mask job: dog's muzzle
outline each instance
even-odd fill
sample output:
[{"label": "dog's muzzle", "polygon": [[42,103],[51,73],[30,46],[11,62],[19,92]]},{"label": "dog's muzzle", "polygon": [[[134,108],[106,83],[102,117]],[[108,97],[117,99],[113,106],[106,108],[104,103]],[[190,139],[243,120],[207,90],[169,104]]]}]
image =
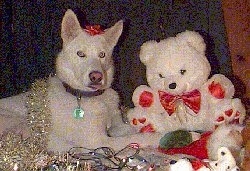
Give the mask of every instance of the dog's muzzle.
[{"label": "dog's muzzle", "polygon": [[93,71],[89,74],[89,78],[91,82],[91,83],[96,84],[102,83],[101,82],[103,79],[103,74],[101,72],[97,71]]},{"label": "dog's muzzle", "polygon": [[89,77],[90,83],[88,87],[96,90],[101,89],[103,85],[103,81],[104,77],[102,73],[99,71],[92,71],[89,75]]}]

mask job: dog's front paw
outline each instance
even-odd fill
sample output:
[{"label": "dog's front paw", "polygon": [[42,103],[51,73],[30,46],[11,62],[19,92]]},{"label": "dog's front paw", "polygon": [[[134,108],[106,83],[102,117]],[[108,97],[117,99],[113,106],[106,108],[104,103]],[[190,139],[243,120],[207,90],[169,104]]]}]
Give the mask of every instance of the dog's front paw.
[{"label": "dog's front paw", "polygon": [[120,126],[114,126],[108,129],[107,131],[107,135],[111,137],[118,137],[130,135],[135,134],[139,131],[135,130],[137,129],[128,124],[124,124]]}]

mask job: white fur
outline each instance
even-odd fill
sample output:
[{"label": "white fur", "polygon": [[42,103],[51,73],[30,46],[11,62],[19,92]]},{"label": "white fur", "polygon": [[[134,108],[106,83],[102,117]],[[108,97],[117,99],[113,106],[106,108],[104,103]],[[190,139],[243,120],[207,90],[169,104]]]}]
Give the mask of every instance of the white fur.
[{"label": "white fur", "polygon": [[[169,171],[239,171],[239,167],[236,164],[236,162],[233,156],[228,148],[224,147],[220,147],[217,151],[217,156],[218,160],[212,161],[203,161],[204,162],[203,165],[201,160],[200,163],[201,161],[202,166],[197,170],[195,170],[189,160],[185,159],[180,159],[176,161],[175,162],[175,163],[170,162],[169,167]],[[207,163],[208,167],[205,166],[205,162]],[[191,160],[193,160],[192,158]]]},{"label": "white fur", "polygon": [[[107,136],[107,129],[112,125],[120,125],[122,122],[120,112],[118,108],[119,99],[118,95],[110,86],[113,79],[113,68],[112,52],[122,32],[123,22],[119,21],[112,27],[107,29],[104,34],[92,36],[87,33],[81,28],[76,16],[73,11],[67,10],[63,18],[62,23],[61,35],[63,42],[63,47],[56,60],[56,76],[49,78],[48,97],[52,120],[52,124],[48,139],[48,150],[53,151],[66,151],[75,146],[82,146],[88,148],[96,148],[102,146],[109,146],[117,150],[122,148],[131,143],[139,143],[140,146],[152,146],[157,147],[161,135],[157,133],[155,134],[137,134],[132,136],[112,138]],[[80,104],[85,113],[83,119],[75,119],[72,115],[74,109],[78,106],[76,97],[66,91],[61,82],[65,82],[73,88],[85,91],[97,91],[89,86],[91,82],[89,76],[91,71],[98,71],[103,74],[103,79],[96,89],[105,89],[105,91],[101,96],[87,97],[82,97]],[[12,120],[16,120],[16,115],[25,116],[26,112],[25,105],[26,97],[23,93],[22,95],[1,100],[0,104],[1,110],[10,115],[15,115]],[[80,50],[85,53],[86,57],[79,57],[76,53]],[[99,58],[99,52],[105,52],[105,58]],[[21,96],[22,101],[19,100]]]},{"label": "white fur", "polygon": [[239,156],[240,151],[242,146],[243,140],[241,134],[241,127],[232,125],[228,125],[222,124],[224,125],[220,125],[213,133],[209,139],[207,146],[208,151],[209,159],[214,160],[218,160],[217,156],[218,157],[220,156],[216,155],[220,153],[220,150],[224,150],[225,149],[220,149],[222,147],[230,149],[230,150],[234,155],[235,156]]},{"label": "white fur", "polygon": [[186,159],[180,159],[174,164],[170,164],[170,166],[169,171],[193,171],[194,169],[192,168],[192,164]]},{"label": "white fur", "polygon": [[[135,119],[146,118],[146,122],[143,124],[132,125],[138,130],[148,124],[152,124],[157,132],[165,133],[181,129],[192,131],[203,130],[203,131],[214,130],[215,126],[222,123],[215,121],[222,115],[225,119],[224,123],[229,123],[235,119],[237,111],[240,112],[239,118],[239,122],[242,123],[245,117],[246,112],[244,107],[240,100],[236,98],[232,98],[234,94],[234,87],[231,81],[223,75],[219,74],[213,75],[213,78],[208,79],[211,69],[211,67],[205,55],[206,45],[201,35],[193,31],[185,31],[178,34],[174,37],[167,38],[159,42],[150,40],[146,42],[141,46],[140,55],[140,60],[146,65],[146,75],[149,86],[141,85],[134,90],[132,99],[135,107],[128,111],[128,119],[131,123]],[[196,89],[199,90],[201,94],[200,111],[196,114],[180,100],[177,104],[175,112],[170,116],[163,107],[160,102],[158,91],[163,91],[173,95],[181,95]],[[220,84],[225,93],[225,97],[220,99],[210,94],[208,87],[212,82]],[[139,100],[143,91],[147,91],[153,94],[153,103],[148,107],[143,107],[139,105]],[[232,115],[230,116],[225,115],[225,111],[233,109]],[[168,87],[172,83],[176,83],[176,88]],[[181,74],[181,70],[186,70],[185,74]]]},{"label": "white fur", "polygon": [[[209,162],[209,166],[210,166],[212,171],[239,171],[239,167],[236,164],[236,162],[233,156],[228,148],[224,147],[220,147],[218,150],[218,152],[217,156],[218,160]],[[222,154],[223,152],[223,156]]]}]

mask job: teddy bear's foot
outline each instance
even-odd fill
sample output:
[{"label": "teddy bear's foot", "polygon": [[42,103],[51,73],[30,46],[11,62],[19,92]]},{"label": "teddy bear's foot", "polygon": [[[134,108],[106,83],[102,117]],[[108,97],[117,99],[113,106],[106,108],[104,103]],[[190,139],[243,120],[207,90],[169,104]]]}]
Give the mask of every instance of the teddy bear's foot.
[{"label": "teddy bear's foot", "polygon": [[222,106],[224,106],[224,108],[219,112],[217,113],[221,113],[217,116],[216,121],[216,125],[225,124],[223,123],[230,124],[242,124],[245,118],[246,112],[244,107],[242,104],[240,99],[234,98],[236,99],[225,100],[219,104]]}]

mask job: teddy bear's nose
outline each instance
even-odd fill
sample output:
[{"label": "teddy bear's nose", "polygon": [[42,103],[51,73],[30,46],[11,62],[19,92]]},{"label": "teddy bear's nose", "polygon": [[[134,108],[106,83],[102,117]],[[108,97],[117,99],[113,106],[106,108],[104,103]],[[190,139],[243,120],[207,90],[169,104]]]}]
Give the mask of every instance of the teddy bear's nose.
[{"label": "teddy bear's nose", "polygon": [[170,90],[171,89],[175,89],[176,87],[176,83],[172,83],[170,84],[169,85]]}]

